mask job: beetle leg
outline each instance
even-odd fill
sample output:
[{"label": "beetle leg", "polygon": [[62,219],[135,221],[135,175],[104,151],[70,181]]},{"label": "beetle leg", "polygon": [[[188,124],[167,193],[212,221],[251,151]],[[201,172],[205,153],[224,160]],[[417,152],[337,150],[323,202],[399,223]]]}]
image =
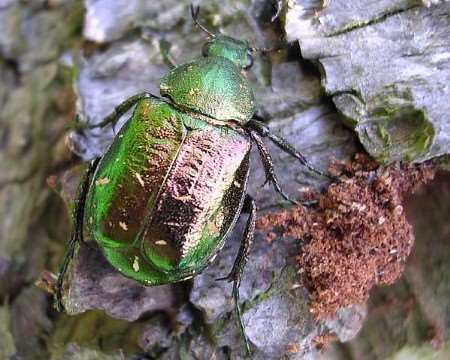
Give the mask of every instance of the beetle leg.
[{"label": "beetle leg", "polygon": [[[266,178],[264,185],[268,182],[272,183],[276,191],[286,200],[290,202],[295,205],[300,205],[300,203],[292,199],[282,190],[275,173],[273,162],[272,158],[267,148],[263,142],[260,136],[254,131],[248,131],[248,133],[252,139],[256,144],[265,170]],[[307,206],[311,202],[306,202]]]},{"label": "beetle leg", "polygon": [[158,97],[150,93],[146,92],[142,92],[134,95],[130,97],[115,107],[113,111],[108,115],[100,122],[96,124],[92,125],[88,125],[87,128],[96,128],[103,127],[109,124],[115,124],[120,118],[123,115],[130,109],[140,101],[144,99],[153,98],[159,99]]},{"label": "beetle leg", "polygon": [[272,2],[275,8],[276,12],[272,17],[271,20],[271,22],[274,22],[280,15],[283,7],[283,3],[282,0],[273,0]]},{"label": "beetle leg", "polygon": [[234,301],[235,310],[239,327],[241,333],[244,339],[245,347],[246,347],[246,351],[249,357],[252,355],[250,346],[248,338],[245,332],[245,329],[242,320],[241,310],[239,304],[240,299],[239,292],[239,286],[236,280],[233,283],[233,288],[232,293]]},{"label": "beetle leg", "polygon": [[175,68],[177,65],[170,53],[170,48],[171,44],[165,40],[164,39],[159,42],[160,50],[161,48],[161,53],[164,63],[171,69]]},{"label": "beetle leg", "polygon": [[55,299],[55,306],[58,311],[63,311],[64,307],[62,303],[62,291],[65,274],[68,268],[70,262],[74,255],[77,242],[83,241],[82,234],[84,211],[86,198],[89,188],[91,178],[98,164],[100,158],[96,158],[89,166],[83,178],[76,201],[76,204],[74,214],[74,221],[73,228],[67,251],[65,255],[61,266],[56,284]]},{"label": "beetle leg", "polygon": [[255,202],[252,197],[247,194],[245,197],[243,210],[248,211],[249,215],[244,233],[238,253],[231,271],[226,277],[218,279],[216,280],[224,280],[233,281],[233,289],[232,293],[234,300],[235,309],[238,322],[245,344],[248,355],[251,356],[251,352],[249,343],[242,320],[241,311],[239,304],[239,289],[242,273],[248,258],[249,251],[253,240],[256,222],[256,212],[257,210]]},{"label": "beetle leg", "polygon": [[257,208],[254,200],[251,196],[247,194],[244,200],[243,211],[249,212],[249,216],[239,250],[232,269],[228,276],[218,280],[222,280],[226,279],[230,281],[236,281],[238,286],[240,285],[241,276],[247,260],[251,244],[252,244],[255,229],[256,221],[256,214]]},{"label": "beetle leg", "polygon": [[313,172],[321,176],[326,177],[332,180],[339,180],[338,178],[324,172],[315,168],[312,164],[309,163],[307,159],[290,144],[283,138],[277,135],[271,133],[268,127],[260,121],[261,117],[255,116],[248,122],[248,127],[256,131],[259,135],[263,137],[267,137],[277,146],[282,150],[297,159],[307,168]]}]

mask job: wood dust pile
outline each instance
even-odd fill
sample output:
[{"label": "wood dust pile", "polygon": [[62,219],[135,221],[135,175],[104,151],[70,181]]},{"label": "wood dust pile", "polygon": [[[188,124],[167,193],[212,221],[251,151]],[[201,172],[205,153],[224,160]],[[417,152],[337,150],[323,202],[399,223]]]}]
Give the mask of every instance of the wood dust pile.
[{"label": "wood dust pile", "polygon": [[350,163],[335,163],[330,171],[335,175],[339,175],[342,181],[331,184],[326,193],[319,195],[319,206],[311,208],[296,207],[289,210],[264,216],[258,222],[258,228],[271,232],[273,238],[273,231],[286,236],[293,236],[301,241],[301,252],[297,255],[298,272],[302,282],[311,292],[311,311],[317,320],[334,314],[338,309],[352,304],[366,302],[371,288],[375,285],[394,283],[402,274],[406,260],[411,250],[414,240],[412,229],[405,216],[402,204],[402,197],[413,192],[418,186],[434,178],[434,171],[431,165],[394,165],[377,169],[377,165],[363,155],[359,155]]}]

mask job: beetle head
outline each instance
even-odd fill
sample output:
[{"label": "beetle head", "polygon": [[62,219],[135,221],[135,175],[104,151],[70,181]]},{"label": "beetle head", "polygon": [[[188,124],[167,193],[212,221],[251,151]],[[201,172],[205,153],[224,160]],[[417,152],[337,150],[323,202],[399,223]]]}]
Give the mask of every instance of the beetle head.
[{"label": "beetle head", "polygon": [[191,3],[191,15],[196,26],[197,26],[209,36],[210,40],[203,45],[202,54],[206,57],[218,57],[216,56],[224,57],[231,61],[240,68],[245,69],[249,69],[253,64],[253,59],[252,52],[255,48],[250,48],[248,42],[240,40],[220,34],[214,34],[211,32],[198,21],[199,7],[194,7]]},{"label": "beetle head", "polygon": [[249,47],[247,42],[239,40],[223,35],[219,34],[214,37],[207,42],[203,47],[202,52],[204,57],[210,57],[219,56],[224,57],[236,64],[240,68],[244,69],[248,69],[252,66],[253,62],[253,58]]}]

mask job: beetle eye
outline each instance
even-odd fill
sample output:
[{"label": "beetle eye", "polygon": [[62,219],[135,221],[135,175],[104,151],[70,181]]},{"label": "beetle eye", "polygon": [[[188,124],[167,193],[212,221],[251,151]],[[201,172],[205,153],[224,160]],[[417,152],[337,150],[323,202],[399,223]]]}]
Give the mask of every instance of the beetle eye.
[{"label": "beetle eye", "polygon": [[242,68],[246,70],[252,67],[253,63],[253,56],[249,53],[247,53],[247,64]]},{"label": "beetle eye", "polygon": [[253,56],[249,53],[247,53],[247,62],[245,66],[242,68],[246,70],[252,67],[253,63]]}]

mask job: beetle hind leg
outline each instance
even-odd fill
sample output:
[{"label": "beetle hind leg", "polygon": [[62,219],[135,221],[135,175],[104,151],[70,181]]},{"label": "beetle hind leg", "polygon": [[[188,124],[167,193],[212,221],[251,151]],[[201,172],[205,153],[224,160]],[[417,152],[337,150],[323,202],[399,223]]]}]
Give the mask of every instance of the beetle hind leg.
[{"label": "beetle hind leg", "polygon": [[250,213],[247,222],[239,250],[232,269],[227,276],[217,280],[224,280],[233,281],[233,289],[232,293],[234,301],[235,310],[240,330],[243,337],[248,355],[251,356],[251,351],[249,343],[242,320],[241,311],[239,304],[239,289],[241,280],[241,276],[246,263],[247,263],[249,251],[253,240],[256,223],[256,212],[257,210],[255,202],[251,196],[246,195],[244,201],[244,206],[243,210]]},{"label": "beetle hind leg", "polygon": [[64,307],[62,303],[62,291],[64,282],[64,278],[70,262],[74,256],[76,244],[82,240],[82,233],[85,204],[91,178],[99,162],[100,158],[96,158],[89,166],[83,178],[76,201],[76,204],[74,214],[74,221],[73,228],[67,251],[65,255],[59,271],[55,292],[55,306],[58,311],[63,311]]}]

